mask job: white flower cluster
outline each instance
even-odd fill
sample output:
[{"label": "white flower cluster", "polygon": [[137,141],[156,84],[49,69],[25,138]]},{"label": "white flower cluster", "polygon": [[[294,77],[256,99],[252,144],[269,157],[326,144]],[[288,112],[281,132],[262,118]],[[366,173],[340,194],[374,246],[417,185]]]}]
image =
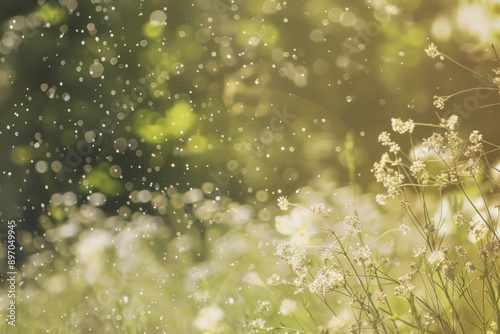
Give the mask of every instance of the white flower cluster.
[{"label": "white flower cluster", "polygon": [[306,278],[308,273],[308,264],[307,255],[306,251],[303,246],[297,243],[286,241],[282,241],[278,246],[276,255],[287,261],[288,264],[290,265],[296,276],[292,283],[296,288],[295,293],[299,293],[307,288]]},{"label": "white flower cluster", "polygon": [[366,266],[371,266],[373,265],[373,261],[371,255],[371,251],[369,247],[368,246],[363,246],[365,247],[358,248],[354,253],[354,255],[353,259],[356,264]]},{"label": "white flower cluster", "polygon": [[287,241],[283,241],[278,245],[276,255],[283,259],[287,261],[287,262],[297,274],[301,273],[305,270],[307,271],[307,255],[306,251],[302,245],[295,243]]},{"label": "white flower cluster", "polygon": [[431,43],[425,50],[426,53],[429,57],[434,58],[440,55],[440,53],[437,48],[437,46],[433,43]]},{"label": "white flower cluster", "polygon": [[331,291],[339,287],[344,281],[344,277],[343,273],[338,270],[334,269],[323,269],[318,271],[314,280],[309,286],[309,290],[313,293],[319,293],[324,294],[329,291]]},{"label": "white flower cluster", "polygon": [[387,195],[382,194],[376,198],[380,204],[385,203],[385,201],[388,197],[393,198],[397,194],[398,188],[403,182],[405,176],[393,167],[400,165],[400,159],[394,160],[390,160],[388,153],[384,153],[381,158],[380,162],[375,162],[371,170],[374,174],[378,183],[382,183],[382,184],[387,191]]},{"label": "white flower cluster", "polygon": [[288,210],[289,203],[288,199],[284,196],[279,196],[277,200],[278,202],[279,209],[284,211]]},{"label": "white flower cluster", "polygon": [[444,109],[444,107],[446,100],[450,97],[448,96],[433,96],[434,100],[433,103],[436,108],[440,109]]},{"label": "white flower cluster", "polygon": [[412,133],[414,129],[415,125],[411,119],[407,120],[409,121],[404,121],[400,118],[396,119],[397,118],[391,118],[392,126],[393,131],[403,134],[407,132]]},{"label": "white flower cluster", "polygon": [[476,221],[472,221],[469,223],[468,236],[469,241],[476,243],[485,237],[488,232],[488,228],[487,224],[483,221],[482,220],[478,220]]},{"label": "white flower cluster", "polygon": [[468,145],[465,154],[467,157],[478,156],[476,155],[481,155],[483,150],[483,142],[482,144],[483,136],[476,130],[475,130],[469,135],[469,139],[470,145]]},{"label": "white flower cluster", "polygon": [[357,234],[361,232],[361,223],[358,217],[356,216],[346,216],[343,224],[349,228],[351,232]]},{"label": "white flower cluster", "polygon": [[423,184],[427,184],[429,179],[429,173],[426,166],[425,162],[418,160],[414,161],[413,161],[411,166],[410,167],[410,171],[413,177],[420,181]]}]

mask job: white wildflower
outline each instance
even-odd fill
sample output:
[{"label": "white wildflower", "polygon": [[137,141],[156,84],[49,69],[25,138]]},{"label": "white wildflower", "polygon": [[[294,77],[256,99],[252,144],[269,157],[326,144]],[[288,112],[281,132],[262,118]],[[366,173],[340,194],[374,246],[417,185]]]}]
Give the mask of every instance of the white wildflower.
[{"label": "white wildflower", "polygon": [[427,252],[427,248],[423,246],[418,246],[418,245],[413,247],[413,257],[416,258],[423,257],[425,256]]},{"label": "white wildflower", "polygon": [[369,247],[367,246],[363,246],[365,247],[359,248],[354,252],[354,255],[353,260],[359,265],[369,266],[373,265],[373,262],[371,256],[371,251]]},{"label": "white wildflower", "polygon": [[437,46],[433,43],[431,43],[425,50],[426,53],[429,57],[434,58],[440,55],[440,53],[437,48]]},{"label": "white wildflower", "polygon": [[427,183],[429,178],[429,174],[427,170],[426,165],[423,161],[417,160],[418,161],[414,161],[410,167],[410,171],[413,177],[414,177],[423,183]]},{"label": "white wildflower", "polygon": [[405,235],[409,234],[411,230],[409,226],[402,224],[400,227],[400,229],[403,233]]},{"label": "white wildflower", "polygon": [[388,196],[381,194],[377,194],[376,197],[376,202],[380,205],[385,205],[387,204],[387,200],[386,200]]},{"label": "white wildflower", "polygon": [[442,251],[433,251],[429,256],[427,260],[429,264],[433,265],[437,265],[436,266],[442,263],[445,259],[445,253]]},{"label": "white wildflower", "polygon": [[262,318],[258,318],[256,319],[251,321],[249,325],[250,333],[258,333],[267,329],[265,326],[265,320],[262,319]]},{"label": "white wildflower", "polygon": [[313,282],[309,286],[309,290],[313,293],[319,293],[323,294],[327,292],[331,291],[337,288],[344,282],[344,278],[343,274],[339,271],[334,269],[330,269],[326,270],[319,270]]},{"label": "white wildflower", "polygon": [[450,97],[446,96],[445,97],[439,96],[435,96],[433,97],[434,99],[433,104],[434,104],[436,108],[440,109],[444,109],[444,105],[445,101]]},{"label": "white wildflower", "polygon": [[440,119],[440,125],[443,126],[452,131],[456,130],[459,121],[459,117],[457,115],[453,114],[447,119]]},{"label": "white wildflower", "polygon": [[274,273],[266,280],[266,284],[271,286],[275,286],[281,284],[281,278],[278,274]]},{"label": "white wildflower", "polygon": [[298,275],[302,275],[307,269],[307,261],[306,250],[300,244],[292,242],[286,241],[282,241],[278,246],[276,255],[287,261],[287,262]]},{"label": "white wildflower", "polygon": [[477,220],[479,221],[471,221],[470,223],[468,232],[469,232],[468,236],[468,240],[474,243],[476,243],[480,240],[484,238],[488,232],[488,228],[487,224],[483,221],[481,220]]},{"label": "white wildflower", "polygon": [[401,134],[408,132],[411,133],[413,132],[415,126],[412,120],[410,118],[408,121],[404,121],[400,118],[396,119],[397,118],[391,118],[392,126],[393,131],[397,132]]},{"label": "white wildflower", "polygon": [[465,224],[466,224],[466,219],[465,221],[464,213],[461,211],[453,215],[453,219],[454,221],[457,226],[461,226]]},{"label": "white wildflower", "polygon": [[278,202],[279,209],[284,211],[288,210],[289,203],[288,199],[284,196],[279,196],[277,200]]},{"label": "white wildflower", "polygon": [[470,273],[475,271],[476,269],[475,265],[470,261],[468,261],[465,265],[466,271]]},{"label": "white wildflower", "polygon": [[256,309],[256,313],[261,314],[267,313],[271,311],[272,310],[271,303],[271,302],[266,300],[262,301],[259,300],[258,305]]},{"label": "white wildflower", "polygon": [[392,142],[390,137],[390,133],[389,133],[385,131],[378,136],[378,140],[381,144],[385,146],[389,146]]},{"label": "white wildflower", "polygon": [[423,145],[427,147],[431,150],[439,154],[440,153],[444,153],[446,146],[445,139],[441,134],[434,132],[429,138],[425,138],[423,142]]},{"label": "white wildflower", "polygon": [[356,234],[361,232],[361,223],[358,218],[359,217],[353,216],[346,216],[343,224],[349,228],[351,232]]}]

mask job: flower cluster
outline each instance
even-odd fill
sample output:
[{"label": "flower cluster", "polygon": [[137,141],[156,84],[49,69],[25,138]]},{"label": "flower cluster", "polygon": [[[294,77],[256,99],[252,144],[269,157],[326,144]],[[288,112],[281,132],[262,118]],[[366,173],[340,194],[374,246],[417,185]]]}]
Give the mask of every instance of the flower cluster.
[{"label": "flower cluster", "polygon": [[433,97],[434,99],[433,103],[436,108],[440,109],[444,109],[444,107],[446,100],[450,97],[448,96],[436,96],[436,95]]},{"label": "flower cluster", "polygon": [[433,43],[431,43],[425,50],[426,53],[429,57],[434,58],[440,55],[440,53],[437,48],[437,46]]},{"label": "flower cluster", "polygon": [[361,223],[358,217],[356,216],[347,216],[344,221],[344,225],[348,227],[352,233],[356,233],[356,234],[361,232]]},{"label": "flower cluster", "polygon": [[281,211],[282,210],[284,211],[288,210],[289,202],[287,198],[283,196],[279,196],[281,197],[278,197],[278,205]]},{"label": "flower cluster", "polygon": [[313,293],[317,293],[324,294],[327,292],[332,291],[338,288],[343,283],[345,279],[343,273],[338,270],[339,269],[322,269],[318,271],[312,283],[309,284],[309,290]]},{"label": "flower cluster", "polygon": [[[445,119],[440,118],[439,125],[425,124],[425,126],[434,126],[437,130],[427,137],[422,139],[421,144],[413,146],[408,154],[401,151],[401,146],[391,139],[391,134],[383,131],[379,136],[379,142],[384,146],[389,146],[389,150],[381,156],[380,161],[374,163],[372,171],[377,181],[386,189],[386,193],[377,195],[376,199],[379,204],[385,205],[388,198],[393,198],[401,196],[407,186],[430,186],[444,188],[448,186],[461,184],[463,178],[473,177],[482,171],[485,144],[482,134],[475,130],[471,132],[467,140],[462,139],[457,131],[458,118],[455,114]],[[399,119],[392,119],[392,129],[398,133],[412,133],[416,124],[410,120],[405,122]]]},{"label": "flower cluster", "polygon": [[395,198],[393,197],[397,194],[398,188],[403,182],[405,178],[404,174],[400,173],[395,167],[399,166],[401,162],[398,158],[391,160],[388,153],[385,153],[381,158],[379,162],[375,162],[371,171],[373,172],[376,178],[377,182],[382,183],[384,188],[387,190],[387,195],[382,195],[383,197],[379,200],[384,202],[387,197]]},{"label": "flower cluster", "polygon": [[415,125],[411,119],[407,120],[409,121],[404,121],[400,118],[396,119],[397,118],[391,118],[392,126],[393,131],[397,132],[401,134],[402,134],[407,132],[412,133],[415,127]]},{"label": "flower cluster", "polygon": [[368,267],[373,265],[372,254],[370,249],[368,246],[366,246],[359,248],[354,252],[353,261],[359,265],[367,266]]},{"label": "flower cluster", "polygon": [[478,221],[471,221],[469,225],[468,234],[468,239],[472,242],[477,242],[481,240],[485,237],[488,232],[488,227],[487,225],[484,221],[480,220],[476,220]]}]

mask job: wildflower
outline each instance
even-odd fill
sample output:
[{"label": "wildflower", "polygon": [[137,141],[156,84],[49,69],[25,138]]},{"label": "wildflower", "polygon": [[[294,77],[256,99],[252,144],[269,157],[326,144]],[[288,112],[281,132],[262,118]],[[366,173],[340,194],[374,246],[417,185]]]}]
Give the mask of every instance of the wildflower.
[{"label": "wildflower", "polygon": [[429,264],[438,266],[440,264],[445,260],[445,253],[442,251],[433,251],[429,256],[427,260]]},{"label": "wildflower", "polygon": [[279,311],[282,315],[286,316],[290,315],[296,310],[297,306],[297,302],[291,299],[289,299],[287,298],[282,301],[280,305],[280,311]]},{"label": "wildflower", "polygon": [[268,329],[265,326],[265,320],[261,319],[263,318],[258,318],[256,319],[251,321],[249,325],[250,331],[250,333],[257,333],[263,331]]},{"label": "wildflower", "polygon": [[[466,162],[466,165],[464,169],[468,176],[473,177],[480,171],[481,163],[479,159],[474,157],[470,157]],[[474,154],[473,151],[475,150],[470,148],[472,147],[468,147],[463,155],[470,156]]]},{"label": "wildflower", "polygon": [[427,252],[427,248],[423,246],[414,246],[413,249],[413,257],[416,258],[423,257],[425,256]]},{"label": "wildflower", "polygon": [[381,291],[382,292],[376,292],[375,297],[376,300],[383,304],[385,303],[385,300],[387,296],[385,292]]},{"label": "wildflower", "polygon": [[353,216],[347,216],[344,221],[344,225],[349,227],[351,231],[351,232],[356,234],[361,232],[361,223],[358,218],[359,217]]},{"label": "wildflower", "polygon": [[[451,170],[441,172],[436,178],[436,182],[442,186],[443,187],[444,187],[448,184],[458,184],[459,182],[459,176],[456,170],[450,169]],[[450,167],[453,168],[455,167]]]},{"label": "wildflower", "polygon": [[268,312],[272,310],[271,303],[271,302],[266,300],[264,301],[259,301],[258,304],[256,311],[256,313],[261,314],[267,313]]},{"label": "wildflower", "polygon": [[279,198],[278,196],[278,205],[280,209],[280,210],[284,211],[288,210],[289,203],[288,199],[284,196],[280,196]]},{"label": "wildflower", "polygon": [[400,227],[400,229],[403,233],[405,235],[409,234],[410,230],[411,231],[410,227],[409,227],[406,225],[402,224]]},{"label": "wildflower", "polygon": [[327,213],[328,211],[326,209],[325,205],[322,203],[319,204],[311,207],[310,210],[313,214],[318,214]]},{"label": "wildflower", "polygon": [[389,197],[393,197],[397,192],[397,187],[402,184],[404,179],[404,175],[387,166],[390,162],[391,165],[398,164],[399,160],[395,162],[390,160],[388,154],[384,153],[381,158],[380,162],[375,162],[371,171],[373,172],[376,178],[378,183],[383,183],[384,188],[386,188],[388,193]]},{"label": "wildflower", "polygon": [[469,135],[469,140],[471,144],[467,148],[465,154],[466,156],[470,157],[478,153],[481,153],[483,147],[482,144],[482,140],[483,138],[479,131],[475,130]]},{"label": "wildflower", "polygon": [[495,260],[500,257],[500,242],[496,240],[495,241],[489,242],[480,250],[479,255],[482,259],[486,259],[487,257],[494,261]]},{"label": "wildflower", "polygon": [[386,205],[387,203],[386,199],[387,199],[388,196],[381,194],[377,194],[376,197],[376,202],[380,205]]},{"label": "wildflower", "polygon": [[306,271],[307,263],[306,252],[304,248],[299,244],[293,242],[285,241],[278,244],[277,251],[276,255],[287,261],[287,262],[297,274],[301,274],[305,269]]},{"label": "wildflower", "polygon": [[450,130],[453,131],[455,130],[457,126],[459,121],[459,117],[457,115],[453,114],[447,119],[440,119],[440,125],[445,127]]},{"label": "wildflower", "polygon": [[457,246],[456,245],[455,250],[458,255],[458,256],[462,257],[466,255],[467,251],[466,250],[463,246]]},{"label": "wildflower", "polygon": [[389,146],[392,142],[390,137],[390,133],[389,133],[385,131],[378,136],[378,140],[381,144],[385,146]]},{"label": "wildflower", "polygon": [[445,140],[443,136],[441,134],[437,133],[433,133],[430,138],[425,138],[423,141],[423,145],[427,147],[431,150],[439,154],[444,152],[446,147]]},{"label": "wildflower", "polygon": [[468,236],[469,241],[478,243],[477,242],[485,237],[488,231],[488,227],[486,223],[484,221],[480,220],[478,221],[471,221],[469,225]]},{"label": "wildflower", "polygon": [[397,153],[401,150],[400,146],[396,143],[395,142],[390,145],[390,147],[389,152],[393,153]]},{"label": "wildflower", "polygon": [[460,227],[461,226],[467,223],[466,222],[464,215],[462,211],[461,211],[452,216],[456,225]]},{"label": "wildflower", "polygon": [[437,46],[433,43],[431,43],[425,50],[426,53],[429,57],[434,58],[440,55],[440,53],[437,49]]},{"label": "wildflower", "polygon": [[402,121],[401,118],[395,119],[397,118],[391,118],[392,126],[393,131],[397,132],[401,134],[408,132],[411,133],[413,132],[415,126],[412,120],[410,119],[407,121]]},{"label": "wildflower", "polygon": [[294,294],[298,294],[304,291],[307,287],[307,283],[305,277],[305,272],[303,272],[295,278],[292,283],[296,288]]},{"label": "wildflower", "polygon": [[321,261],[325,263],[327,263],[334,258],[334,252],[333,243],[330,247],[330,249],[325,251],[321,252]]},{"label": "wildflower", "polygon": [[446,96],[444,97],[440,96],[436,96],[436,95],[432,98],[434,98],[433,104],[439,109],[444,109],[444,105],[445,101],[450,97]]},{"label": "wildflower", "polygon": [[414,161],[410,167],[410,172],[411,172],[413,177],[414,177],[420,181],[424,184],[426,184],[427,183],[429,178],[429,174],[426,168],[426,164],[422,161],[418,160]]},{"label": "wildflower", "polygon": [[469,136],[469,140],[472,144],[476,145],[480,143],[481,142],[483,137],[482,136],[479,132],[480,131],[474,130]]},{"label": "wildflower", "polygon": [[415,269],[416,264],[415,263],[411,263],[410,266],[411,271],[408,273],[398,278],[399,281],[404,285],[408,285],[415,276],[416,276],[417,272],[416,267]]},{"label": "wildflower", "polygon": [[470,273],[474,272],[476,269],[476,268],[472,262],[470,261],[468,261],[465,265],[466,271]]},{"label": "wildflower", "polygon": [[438,269],[442,272],[444,277],[452,282],[455,278],[456,274],[456,265],[459,263],[456,261],[444,261],[439,267]]},{"label": "wildflower", "polygon": [[344,275],[340,271],[333,269],[326,270],[319,270],[313,282],[309,286],[309,290],[313,293],[320,293],[324,294],[326,292],[336,289],[339,285],[343,283],[344,279]]},{"label": "wildflower", "polygon": [[279,275],[275,273],[267,279],[266,282],[267,285],[274,286],[279,285],[281,283],[281,279]]},{"label": "wildflower", "polygon": [[416,287],[413,284],[409,283],[405,284],[401,284],[397,287],[395,289],[395,296],[403,296],[407,298],[411,295],[411,291]]},{"label": "wildflower", "polygon": [[359,248],[354,252],[354,256],[353,260],[359,265],[369,266],[373,265],[373,262],[371,258],[371,251],[368,246],[364,246],[366,247]]}]

